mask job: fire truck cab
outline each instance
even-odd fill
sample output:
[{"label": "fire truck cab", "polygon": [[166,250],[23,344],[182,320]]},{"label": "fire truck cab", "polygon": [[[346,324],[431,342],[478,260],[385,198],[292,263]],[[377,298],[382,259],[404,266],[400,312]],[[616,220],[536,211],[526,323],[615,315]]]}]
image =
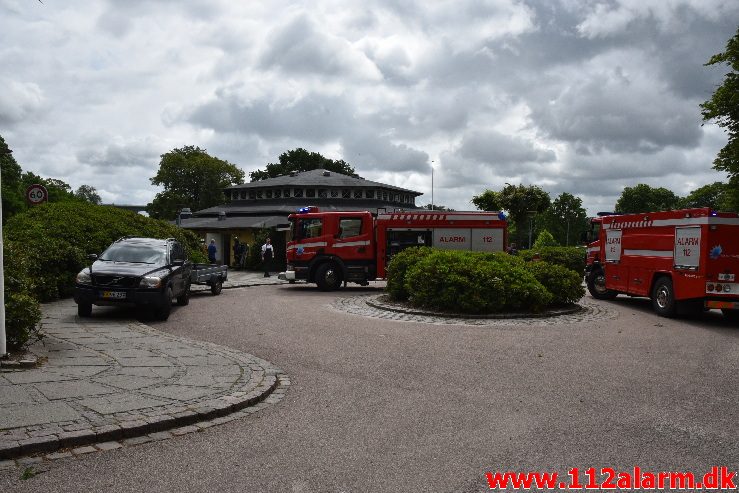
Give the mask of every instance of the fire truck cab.
[{"label": "fire truck cab", "polygon": [[337,290],[342,283],[353,282],[365,286],[371,281],[386,278],[386,267],[394,255],[406,248],[414,246],[432,246],[440,248],[482,251],[503,251],[507,240],[507,223],[503,214],[496,212],[407,211],[379,214],[376,219],[369,211],[353,212],[322,212],[315,206],[300,208],[297,213],[290,215],[292,238],[287,245],[287,270],[279,276],[287,281],[304,280],[315,282],[321,290]]},{"label": "fire truck cab", "polygon": [[739,284],[735,281],[739,270],[739,214],[718,212],[705,208],[620,215],[603,215],[592,219],[587,251],[586,281],[590,294],[597,299],[613,299],[619,294],[650,297],[656,314],[672,318],[679,308],[721,309],[727,318],[739,322]]}]

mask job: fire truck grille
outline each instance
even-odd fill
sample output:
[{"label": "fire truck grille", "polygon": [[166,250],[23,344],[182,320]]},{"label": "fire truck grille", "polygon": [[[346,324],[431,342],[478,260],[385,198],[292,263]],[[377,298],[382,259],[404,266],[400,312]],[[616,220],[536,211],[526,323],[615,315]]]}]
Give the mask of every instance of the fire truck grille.
[{"label": "fire truck grille", "polygon": [[93,283],[98,286],[105,287],[133,288],[138,286],[140,281],[140,277],[130,277],[110,275],[92,275]]}]

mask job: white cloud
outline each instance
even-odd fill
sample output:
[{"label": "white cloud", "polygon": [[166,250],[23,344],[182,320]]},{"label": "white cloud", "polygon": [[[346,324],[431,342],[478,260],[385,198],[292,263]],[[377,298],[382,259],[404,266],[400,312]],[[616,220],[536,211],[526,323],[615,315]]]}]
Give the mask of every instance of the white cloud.
[{"label": "white cloud", "polygon": [[726,71],[702,65],[736,33],[739,4],[728,0],[552,0],[445,0],[436,2],[375,0],[356,2],[338,0],[253,2],[218,0],[163,0],[36,2],[0,1],[0,87],[0,131],[24,169],[67,181],[75,188],[83,183],[96,186],[105,200],[133,203],[150,201],[157,191],[148,181],[156,172],[160,153],[193,144],[251,171],[277,159],[281,152],[299,146],[348,161],[363,176],[425,192],[420,202],[430,201],[430,164],[434,161],[436,202],[465,210],[474,194],[509,183],[540,184],[553,194],[567,191],[582,196],[589,211],[611,208],[622,188],[641,182],[669,186],[679,193],[724,177],[711,169],[713,157],[725,142],[725,135],[713,126],[701,127],[699,103],[708,98]]}]

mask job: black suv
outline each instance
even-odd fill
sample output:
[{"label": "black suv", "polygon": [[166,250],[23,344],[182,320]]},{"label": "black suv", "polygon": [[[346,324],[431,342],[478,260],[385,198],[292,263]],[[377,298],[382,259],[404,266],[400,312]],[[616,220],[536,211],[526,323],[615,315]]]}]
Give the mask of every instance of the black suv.
[{"label": "black suv", "polygon": [[190,279],[192,264],[186,257],[184,249],[180,243],[173,239],[159,239],[132,237],[123,237],[112,244],[99,256],[89,255],[93,263],[78,274],[76,278],[74,297],[80,317],[90,317],[93,305],[125,305],[152,309],[156,318],[166,320],[170,314],[173,297],[180,306],[189,304]]}]

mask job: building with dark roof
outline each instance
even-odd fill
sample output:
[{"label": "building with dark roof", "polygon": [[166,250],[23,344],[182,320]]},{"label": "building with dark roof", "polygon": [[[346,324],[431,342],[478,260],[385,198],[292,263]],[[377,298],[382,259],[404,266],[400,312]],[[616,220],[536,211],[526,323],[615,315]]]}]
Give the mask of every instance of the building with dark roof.
[{"label": "building with dark roof", "polygon": [[278,263],[284,259],[286,236],[289,225],[287,216],[302,206],[312,205],[328,211],[369,211],[376,215],[379,210],[406,210],[419,209],[414,200],[423,193],[407,189],[320,169],[302,172],[293,172],[288,175],[233,186],[223,190],[226,200],[224,204],[181,216],[181,227],[195,231],[202,236],[207,244],[212,239],[216,240],[219,259],[228,264],[233,262],[232,244],[235,238],[252,246],[255,241],[256,234],[265,229],[272,229],[270,236],[275,247]]}]

